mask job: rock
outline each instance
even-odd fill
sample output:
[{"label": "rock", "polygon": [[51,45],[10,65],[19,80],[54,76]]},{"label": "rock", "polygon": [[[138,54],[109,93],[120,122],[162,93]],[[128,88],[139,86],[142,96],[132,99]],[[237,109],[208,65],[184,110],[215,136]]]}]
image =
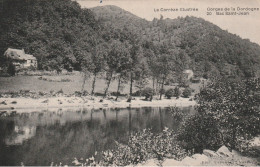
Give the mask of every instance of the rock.
[{"label": "rock", "polygon": [[196,162],[196,160],[192,158],[187,156],[187,157],[184,158],[181,162],[181,166],[188,166],[192,165],[193,166],[200,165],[200,163]]},{"label": "rock", "polygon": [[234,156],[239,157],[243,155],[239,152],[234,150],[232,150],[232,156]]},{"label": "rock", "polygon": [[196,159],[196,161],[200,161],[201,165],[202,164],[208,161],[209,159],[206,155],[202,154],[196,154],[192,155],[192,158]]},{"label": "rock", "polygon": [[232,154],[226,146],[222,146],[222,147],[218,149],[217,154],[222,155],[229,157],[233,156],[232,155]]},{"label": "rock", "polygon": [[203,152],[203,154],[209,157],[212,157],[217,156],[219,155],[214,152],[215,151],[204,149]]},{"label": "rock", "polygon": [[181,162],[173,159],[166,159],[162,164],[162,166],[181,166],[182,165]]},{"label": "rock", "polygon": [[[143,164],[140,165],[141,166],[158,166],[156,160],[152,159],[148,160]],[[139,166],[139,165],[138,165],[138,166]]]}]

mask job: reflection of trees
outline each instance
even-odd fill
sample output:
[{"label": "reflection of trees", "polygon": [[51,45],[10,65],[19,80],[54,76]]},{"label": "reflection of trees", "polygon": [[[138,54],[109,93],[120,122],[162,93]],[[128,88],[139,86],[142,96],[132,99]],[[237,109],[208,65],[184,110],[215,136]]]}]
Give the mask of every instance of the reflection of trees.
[{"label": "reflection of trees", "polygon": [[35,135],[36,131],[36,127],[34,126],[15,126],[13,133],[7,136],[6,135],[5,141],[6,145],[17,145],[21,144],[26,140],[30,139],[31,138]]},{"label": "reflection of trees", "polygon": [[[15,125],[13,120],[5,119],[0,119],[0,166],[9,165],[16,165],[11,162],[13,162],[13,156],[10,156],[11,153],[12,155],[12,150],[8,149],[7,148],[5,144],[5,140],[6,136],[7,136],[11,135],[14,129]],[[12,163],[8,163],[9,162],[10,162]]]},{"label": "reflection of trees", "polygon": [[[60,119],[64,119],[64,121],[57,121],[56,117],[56,113],[45,113],[39,117],[38,114],[17,117],[15,124],[25,125],[30,124],[35,125],[36,123],[35,118],[38,122],[42,122],[37,126],[35,136],[14,149],[13,155],[9,154],[12,159],[13,165],[20,165],[21,160],[26,165],[49,165],[52,161],[56,163],[63,162],[63,164],[71,164],[74,157],[81,158],[87,158],[92,156],[96,151],[100,152],[109,149],[113,149],[115,140],[119,142],[125,143],[127,142],[129,133],[147,128],[152,128],[152,131],[156,133],[161,131],[162,126],[166,126],[173,129],[176,124],[174,124],[169,112],[164,109],[154,109],[150,108],[145,110],[141,109],[137,110],[133,109],[126,109],[92,110],[91,112],[79,113],[72,113],[64,112]],[[8,130],[3,129],[3,133],[8,133]],[[11,130],[12,132],[15,127],[10,125]],[[46,124],[42,124],[45,122],[41,119],[46,119]],[[0,123],[4,123],[0,119]],[[4,126],[0,126],[1,130]],[[8,125],[4,125],[5,128]]]}]

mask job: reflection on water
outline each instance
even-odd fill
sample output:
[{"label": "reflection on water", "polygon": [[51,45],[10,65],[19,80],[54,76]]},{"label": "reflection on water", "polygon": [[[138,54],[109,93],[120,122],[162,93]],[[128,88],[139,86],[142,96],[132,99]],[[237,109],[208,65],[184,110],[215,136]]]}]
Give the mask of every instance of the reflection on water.
[{"label": "reflection on water", "polygon": [[34,135],[35,137],[36,131],[36,126],[15,126],[14,129],[13,133],[7,136],[6,135],[5,144],[8,145],[18,145],[23,143],[24,141],[29,139],[33,137]]},{"label": "reflection on water", "polygon": [[[17,114],[5,117],[0,117],[0,165],[20,165],[22,161],[26,165],[50,165],[52,161],[55,164],[59,164],[59,162],[70,165],[74,157],[81,158],[87,158],[93,155],[97,150],[98,152],[113,148],[116,140],[125,144],[130,133],[138,131],[147,128],[151,128],[154,133],[161,132],[165,126],[176,130],[183,120],[178,117],[173,117],[167,108],[140,108],[136,109],[116,109],[94,110],[63,111],[51,112],[50,111],[29,113]],[[192,108],[183,108],[182,111],[187,113],[192,114]]]}]

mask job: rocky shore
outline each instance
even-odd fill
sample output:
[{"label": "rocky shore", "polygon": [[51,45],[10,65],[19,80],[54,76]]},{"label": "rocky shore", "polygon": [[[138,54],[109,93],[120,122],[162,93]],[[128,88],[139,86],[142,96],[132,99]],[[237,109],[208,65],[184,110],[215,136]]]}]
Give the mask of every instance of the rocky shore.
[{"label": "rocky shore", "polygon": [[140,166],[259,166],[259,159],[255,158],[251,158],[244,156],[240,153],[234,150],[230,150],[225,146],[223,146],[216,151],[214,151],[205,149],[202,154],[195,154],[190,157],[185,157],[182,161],[178,161],[173,159],[166,159],[160,164],[157,160],[153,159],[151,159],[142,164],[137,165]]},{"label": "rocky shore", "polygon": [[188,98],[177,98],[157,100],[155,97],[153,101],[146,101],[141,97],[135,97],[131,102],[127,102],[127,97],[121,97],[115,102],[115,97],[111,96],[110,98],[104,98],[97,96],[88,96],[80,97],[72,96],[70,97],[62,96],[57,97],[43,97],[39,98],[17,97],[12,98],[10,97],[4,98],[0,98],[0,111],[11,110],[15,110],[24,112],[28,112],[38,110],[55,109],[60,108],[64,109],[69,108],[108,108],[125,108],[130,107],[134,108],[143,107],[164,107],[173,106],[184,107],[193,106],[197,104],[193,99],[192,101]]}]

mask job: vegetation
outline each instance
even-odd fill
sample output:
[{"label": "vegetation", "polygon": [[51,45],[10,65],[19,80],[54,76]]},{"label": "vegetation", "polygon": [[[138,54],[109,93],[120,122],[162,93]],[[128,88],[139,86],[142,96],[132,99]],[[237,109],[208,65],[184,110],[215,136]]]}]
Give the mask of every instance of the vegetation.
[{"label": "vegetation", "polygon": [[165,95],[168,99],[172,99],[170,98],[174,96],[174,89],[170,88],[172,89],[168,89],[165,93]]},{"label": "vegetation", "polygon": [[184,89],[182,94],[184,98],[189,98],[187,97],[191,96],[192,91],[191,88],[188,87]]},{"label": "vegetation", "polygon": [[145,100],[148,100],[150,97],[150,101],[151,100],[154,93],[154,90],[151,88],[147,87],[143,89],[142,92],[142,96],[145,96]]},{"label": "vegetation", "polygon": [[181,96],[181,91],[179,87],[175,87],[174,90],[174,95],[173,96],[177,98],[179,98],[180,94]]},{"label": "vegetation", "polygon": [[7,72],[10,76],[14,76],[16,74],[16,70],[14,65],[10,62],[8,65]]},{"label": "vegetation", "polygon": [[164,158],[169,157],[169,156],[177,160],[181,160],[190,154],[184,150],[179,144],[176,139],[175,133],[167,128],[165,128],[162,132],[158,134],[154,134],[148,129],[144,129],[143,131],[135,133],[130,136],[126,145],[118,143],[115,150],[108,150],[103,152],[101,160],[97,161],[94,157],[88,159],[84,162],[77,161],[76,165],[91,166],[97,165],[106,166],[118,166],[135,165],[143,162],[149,159],[155,158],[160,162],[162,162]]},{"label": "vegetation", "polygon": [[[90,10],[81,8],[77,2],[68,0],[3,0],[2,5],[0,23],[0,47],[1,67],[6,65],[3,54],[8,47],[21,49],[24,48],[26,52],[35,55],[39,64],[38,69],[53,70],[60,72],[64,69],[69,71],[76,70],[83,72],[82,92],[87,79],[92,79],[92,87],[91,94],[95,94],[96,80],[98,76],[105,76],[107,83],[104,93],[106,95],[110,87],[111,81],[117,80],[117,92],[126,84],[130,84],[129,94],[132,95],[134,86],[141,90],[145,87],[149,79],[153,81],[153,85],[154,93],[160,93],[160,100],[164,92],[158,91],[163,89],[166,83],[178,82],[180,86],[188,86],[182,72],[186,69],[192,69],[197,77],[205,77],[211,79],[217,76],[225,76],[243,78],[247,78],[258,76],[260,68],[260,60],[259,56],[260,50],[260,46],[247,40],[243,40],[237,36],[229,33],[210,23],[202,19],[193,17],[189,17],[173,19],[155,19],[150,22],[137,17],[132,14],[114,6],[97,7]],[[185,94],[189,95],[189,91],[186,89]]]},{"label": "vegetation", "polygon": [[197,151],[206,148],[213,149],[223,144],[224,144],[230,148],[238,150],[242,152],[244,151],[248,151],[248,143],[250,139],[260,134],[259,128],[260,112],[259,108],[260,104],[260,91],[259,87],[260,79],[249,79],[240,81],[238,80],[230,80],[226,79],[220,79],[213,82],[201,90],[197,97],[198,106],[197,108],[198,114],[187,121],[186,124],[181,132],[180,139],[188,143],[187,147],[189,148],[194,147]]}]

